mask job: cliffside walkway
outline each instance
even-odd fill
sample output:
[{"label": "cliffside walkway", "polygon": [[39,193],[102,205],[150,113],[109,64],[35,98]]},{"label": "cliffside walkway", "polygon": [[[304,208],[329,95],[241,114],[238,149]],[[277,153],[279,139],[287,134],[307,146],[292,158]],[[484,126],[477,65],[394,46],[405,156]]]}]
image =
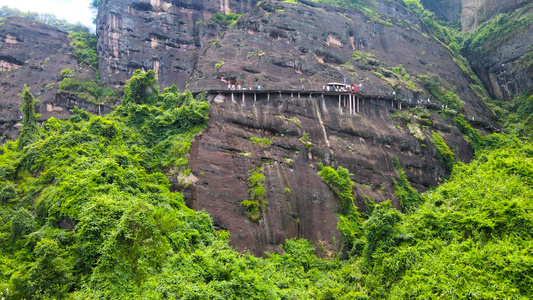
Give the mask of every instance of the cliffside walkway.
[{"label": "cliffside walkway", "polygon": [[[241,100],[243,106],[247,99],[253,98],[254,103],[259,98],[270,100],[273,96],[281,100],[285,97],[297,98],[318,96],[323,99],[327,96],[328,98],[338,102],[338,106],[340,110],[347,109],[351,115],[360,114],[361,101],[382,101],[386,103],[390,103],[391,107],[402,110],[402,107],[407,108],[420,106],[432,110],[443,110],[448,108],[435,99],[414,100],[397,97],[394,93],[386,93],[364,86],[362,92],[353,93],[347,90],[328,91],[322,88],[305,87],[300,89],[287,86],[273,86],[256,88],[244,87],[229,90],[227,86],[208,86],[201,88],[194,88],[190,90],[195,96],[203,92],[215,97],[220,95],[231,99],[234,104]],[[481,117],[465,115],[465,119],[474,125],[481,126],[493,132],[500,132],[496,125],[488,119]]]},{"label": "cliffside walkway", "polygon": [[390,105],[401,110],[404,107],[424,106],[431,109],[441,109],[440,105],[436,103],[427,102],[420,102],[407,100],[398,98],[392,93],[387,94],[363,87],[363,91],[354,93],[346,89],[328,90],[324,87],[320,88],[309,87],[305,87],[298,89],[293,87],[283,86],[261,87],[244,87],[232,89],[228,89],[228,87],[218,86],[212,87],[208,86],[194,89],[190,91],[196,95],[204,92],[210,95],[222,95],[231,98],[232,102],[236,102],[240,100],[244,104],[246,99],[253,97],[253,101],[257,101],[258,96],[269,99],[278,96],[281,100],[284,97],[309,97],[318,96],[338,99],[338,103],[339,109],[345,108],[349,108],[350,114],[359,113],[361,100],[374,100],[390,102]]}]

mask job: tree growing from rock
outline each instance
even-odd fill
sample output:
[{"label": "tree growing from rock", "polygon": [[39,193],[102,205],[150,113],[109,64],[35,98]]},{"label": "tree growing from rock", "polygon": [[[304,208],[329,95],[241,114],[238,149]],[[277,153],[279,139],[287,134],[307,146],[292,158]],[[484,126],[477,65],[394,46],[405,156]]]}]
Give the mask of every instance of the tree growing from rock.
[{"label": "tree growing from rock", "polygon": [[38,128],[37,123],[39,115],[35,113],[35,104],[39,102],[39,100],[34,98],[30,91],[29,87],[25,86],[21,96],[23,100],[23,106],[20,108],[23,113],[22,128],[20,132],[19,142],[18,146],[18,150],[22,149],[26,146],[36,141],[39,137]]}]

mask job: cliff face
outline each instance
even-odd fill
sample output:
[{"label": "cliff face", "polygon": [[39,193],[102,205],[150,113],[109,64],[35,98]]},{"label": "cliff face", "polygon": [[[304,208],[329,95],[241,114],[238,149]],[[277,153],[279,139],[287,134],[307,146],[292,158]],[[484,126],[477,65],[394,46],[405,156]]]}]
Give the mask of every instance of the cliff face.
[{"label": "cliff face", "polygon": [[421,2],[425,8],[435,13],[436,17],[444,21],[453,22],[460,21],[461,27],[463,32],[469,32],[474,30],[483,22],[499,14],[509,12],[515,10],[528,3],[528,1],[520,0],[421,0]]},{"label": "cliff face", "polygon": [[461,26],[463,32],[469,32],[475,30],[482,22],[499,14],[508,12],[516,9],[526,4],[528,1],[518,0],[503,0],[505,1],[497,0],[461,0],[462,5],[461,18]]},{"label": "cliff face", "polygon": [[433,12],[437,18],[446,21],[450,22],[454,22],[459,21],[461,17],[462,7],[462,0],[421,0],[421,2],[425,8]]},{"label": "cliff face", "polygon": [[[260,96],[255,99],[250,95],[232,100],[230,96],[217,96],[211,99],[211,112],[207,129],[195,141],[190,153],[189,166],[198,180],[189,190],[188,205],[196,210],[206,210],[213,218],[216,226],[229,230],[232,245],[261,256],[264,251],[275,252],[285,239],[299,237],[310,239],[327,254],[341,245],[341,238],[336,230],[337,215],[340,206],[332,192],[317,174],[317,164],[346,167],[353,174],[352,179],[356,184],[354,190],[357,206],[364,211],[366,196],[379,202],[391,199],[396,207],[401,207],[394,195],[394,181],[398,176],[393,164],[394,157],[398,157],[413,186],[423,191],[442,182],[446,172],[436,158],[438,153],[431,141],[432,131],[438,131],[463,161],[468,162],[472,155],[471,149],[458,130],[435,115],[404,120],[393,116],[400,112],[391,106],[390,101],[374,100],[361,100],[359,114],[350,114],[348,108],[339,109],[337,97],[306,96],[270,94],[270,97]],[[246,209],[240,202],[249,198],[247,180],[251,171],[258,167],[264,168],[266,196],[266,203],[261,219],[255,223],[246,217]],[[251,141],[255,138],[268,138],[273,144],[263,146]],[[307,133],[312,146],[306,147],[300,139]]]},{"label": "cliff face", "polygon": [[[435,73],[450,87],[454,87],[455,91],[464,102],[465,115],[492,119],[492,114],[471,90],[468,79],[442,46],[428,35],[419,19],[404,8],[393,3],[381,3],[377,9],[382,16],[374,18],[358,10],[338,8],[303,1],[304,4],[294,4],[277,1],[264,1],[252,11],[242,17],[236,25],[229,28],[221,40],[211,44],[199,59],[188,87],[194,90],[212,86],[222,87],[231,84],[246,86],[283,87],[299,87],[321,89],[326,82],[347,80],[348,83],[362,83],[370,93],[392,94],[395,90],[399,98],[412,99],[428,98],[430,94],[423,87],[417,76]],[[400,76],[395,73],[406,74]]]},{"label": "cliff face", "polygon": [[[464,54],[468,59],[472,67],[489,91],[493,99],[508,101],[519,95],[524,91],[533,88],[533,73],[529,68],[525,67],[527,55],[533,52],[533,23],[531,22],[533,14],[533,6],[531,3],[515,11],[508,12],[502,19],[507,20],[506,28],[502,28],[495,37],[490,39],[479,45],[474,46],[469,46],[464,50]],[[473,33],[475,37],[486,34],[485,29],[481,28]],[[527,26],[522,26],[518,24],[526,24]]]},{"label": "cliff face", "polygon": [[136,69],[154,70],[158,73],[160,85],[166,87],[175,84],[182,90],[185,86],[195,62],[207,41],[218,38],[223,31],[219,24],[207,24],[211,17],[215,12],[228,13],[242,13],[254,7],[258,0],[232,0],[210,1],[182,0],[146,0],[142,1],[104,0],[99,6],[97,21],[99,71],[103,79],[117,86],[123,85]]},{"label": "cliff face", "polygon": [[[400,207],[394,195],[393,180],[398,177],[392,162],[397,156],[416,189],[424,190],[441,182],[446,172],[437,160],[436,151],[430,139],[432,130],[438,131],[463,161],[469,161],[472,154],[470,147],[458,130],[435,115],[427,116],[397,117],[400,112],[387,101],[369,99],[362,101],[360,114],[350,114],[347,108],[338,109],[338,98],[305,95],[298,98],[297,92],[291,95],[275,93],[253,97],[248,94],[243,100],[239,94],[212,96],[212,108],[207,130],[197,139],[191,152],[190,167],[198,181],[190,190],[189,205],[196,209],[204,209],[211,214],[218,226],[229,230],[233,245],[260,255],[265,251],[276,251],[278,245],[286,238],[302,237],[310,239],[321,245],[326,252],[340,246],[338,233],[335,229],[339,205],[332,193],[317,175],[317,163],[348,168],[356,185],[356,204],[362,210],[367,196],[379,202],[392,199],[394,205]],[[325,82],[336,81],[361,82],[368,92],[391,95],[394,90],[400,98],[413,99],[427,98],[429,94],[417,80],[415,76],[436,73],[465,100],[465,114],[490,120],[492,114],[470,89],[468,80],[446,51],[425,32],[420,21],[402,7],[388,3],[379,5],[381,20],[376,20],[357,10],[335,9],[312,2],[293,4],[274,1],[263,1],[228,30],[219,41],[210,45],[199,59],[188,86],[194,90],[209,87],[225,87],[229,84],[248,86],[260,85],[264,88],[301,87],[305,89],[321,89]],[[253,222],[248,219],[240,202],[249,198],[246,179],[250,176],[249,171],[259,167],[264,168],[267,205],[259,222]],[[401,64],[416,86],[410,89],[390,71]],[[271,146],[260,146],[251,141],[252,137],[272,140]],[[307,132],[313,146],[308,148],[300,140]]]},{"label": "cliff face", "polygon": [[[475,73],[482,81],[493,99],[508,101],[525,91],[533,87],[533,74],[523,66],[523,57],[532,51],[533,42],[531,33],[533,29],[531,25],[518,31],[508,28],[515,25],[505,25],[501,24],[502,28],[493,30],[503,32],[503,36],[486,41],[481,47],[474,49],[466,48],[463,54],[469,61]],[[435,13],[438,18],[447,21],[460,21],[462,32],[472,32],[474,36],[479,34],[476,30],[482,24],[502,14],[511,15],[521,12],[518,16],[511,17],[517,19],[532,14],[531,1],[516,0],[422,0],[424,7]]]},{"label": "cliff face", "polygon": [[9,17],[1,21],[4,22],[0,27],[0,131],[4,136],[0,138],[0,144],[6,138],[12,140],[17,138],[22,113],[19,109],[22,103],[18,95],[23,91],[24,83],[28,85],[35,97],[41,100],[36,111],[41,114],[41,121],[53,116],[57,118],[68,118],[72,108],[76,105],[81,108],[87,108],[91,111],[98,112],[97,108],[83,101],[72,99],[68,100],[64,95],[58,102],[56,97],[61,70],[68,68],[75,69],[79,76],[90,78],[94,77],[94,72],[88,68],[80,67],[76,58],[69,54],[73,51],[68,38],[68,34],[41,23],[17,17]]}]

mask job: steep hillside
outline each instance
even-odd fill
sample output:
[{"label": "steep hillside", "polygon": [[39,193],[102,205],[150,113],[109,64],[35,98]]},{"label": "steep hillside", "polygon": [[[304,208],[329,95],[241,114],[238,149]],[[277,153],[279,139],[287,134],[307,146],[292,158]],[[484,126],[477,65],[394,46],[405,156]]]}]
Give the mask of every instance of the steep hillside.
[{"label": "steep hillside", "polygon": [[375,9],[379,14],[371,15],[362,10],[323,5],[309,1],[290,3],[279,1],[264,1],[252,11],[244,15],[235,26],[230,27],[221,40],[214,40],[199,59],[189,85],[194,90],[207,86],[225,86],[229,83],[246,86],[258,84],[266,88],[277,86],[298,88],[302,86],[321,89],[326,82],[347,80],[351,83],[362,83],[373,93],[391,94],[395,89],[399,97],[415,99],[428,98],[430,94],[417,77],[432,73],[437,74],[449,89],[453,88],[464,103],[465,114],[479,117],[490,117],[491,113],[469,87],[469,80],[444,47],[432,38],[422,22],[407,9],[394,3],[382,2]]},{"label": "steep hillside", "polygon": [[[286,240],[281,254],[271,253],[264,259],[229,248],[226,231],[214,229],[208,214],[186,208],[182,194],[171,192],[167,178],[159,171],[170,166],[184,166],[189,143],[207,122],[209,105],[201,99],[194,99],[190,93],[179,94],[175,88],[160,93],[154,92],[155,74],[136,72],[126,89],[123,103],[111,114],[100,118],[78,109],[70,120],[50,119],[39,129],[31,106],[34,98],[25,90],[25,138],[0,146],[0,297],[7,299],[164,299],[173,298],[196,299],[384,299],[433,298],[528,299],[533,297],[531,274],[533,270],[532,244],[533,210],[532,146],[509,136],[497,135],[478,137],[479,147],[477,157],[470,165],[452,164],[455,173],[445,184],[424,195],[411,195],[418,199],[406,213],[401,213],[388,202],[377,204],[370,202],[365,215],[358,215],[351,205],[343,202],[339,217],[345,226],[342,231],[350,238],[344,260],[333,252],[329,259],[318,259],[309,242],[301,239]],[[352,182],[344,168],[320,167],[320,174],[340,199],[350,200]],[[399,190],[405,182],[400,171]]]},{"label": "steep hillside", "polygon": [[511,12],[527,4],[529,1],[517,0],[507,0],[503,1],[499,0],[420,0],[424,7],[434,13],[439,20],[450,22],[458,22],[463,32],[470,32],[474,30],[485,21],[490,19],[499,14]]},{"label": "steep hillside", "polygon": [[[93,52],[89,62],[77,63],[71,54],[77,52],[66,33],[54,31],[65,52],[57,50],[55,54],[69,61],[69,65],[57,64],[57,70],[48,70],[56,82],[42,83],[43,95],[36,92],[50,112],[41,118],[70,116],[69,109],[76,105],[101,113],[110,111],[80,99],[89,99],[95,103],[107,98],[105,90],[88,95],[70,75],[62,75],[62,69],[72,68],[78,79],[95,78],[90,66],[97,69],[102,80],[118,87],[123,86],[136,69],[155,70],[160,87],[176,86],[197,92],[210,87],[225,87],[229,84],[277,89],[320,90],[326,82],[335,81],[362,84],[367,96],[360,98],[360,112],[352,115],[347,107],[340,108],[336,97],[316,95],[262,95],[253,100],[249,97],[241,102],[226,96],[208,95],[213,106],[206,131],[194,142],[190,158],[191,174],[177,178],[173,167],[168,174],[174,189],[185,191],[189,207],[210,212],[217,226],[229,229],[232,244],[261,256],[265,250],[276,251],[286,238],[305,237],[324,247],[323,254],[339,249],[338,213],[340,206],[332,191],[317,175],[319,163],[329,166],[343,166],[353,174],[355,202],[361,211],[365,211],[367,198],[380,202],[390,199],[397,209],[405,209],[396,185],[404,169],[408,180],[417,190],[424,191],[441,183],[451,172],[450,162],[455,160],[470,161],[477,143],[470,136],[465,140],[465,119],[480,128],[491,131],[498,127],[495,117],[480,98],[486,95],[455,47],[444,44],[432,35],[434,28],[412,12],[404,1],[357,1],[345,6],[320,3],[342,4],[342,1],[247,1],[140,1],[98,0],[97,41],[98,65]],[[250,198],[250,178],[256,170],[265,179],[256,185],[265,187],[264,201],[270,203],[259,215],[241,202]],[[18,31],[27,32],[32,25],[10,26],[5,26],[5,42]],[[377,99],[377,94],[404,101],[404,111],[397,104]],[[415,103],[421,99],[427,104],[415,110],[405,111],[405,103]],[[8,101],[21,101],[13,96],[21,90],[22,81],[17,82]],[[44,33],[31,39],[38,45],[52,43],[41,37],[51,33]],[[6,74],[13,77],[19,70],[5,61]],[[474,32],[468,45],[485,45],[486,40],[477,39]],[[58,80],[69,83],[70,91],[57,91]],[[520,73],[514,72],[525,85],[530,84]],[[17,107],[8,105],[8,113],[18,112]],[[523,14],[527,15],[529,6],[522,6]],[[13,126],[16,115],[7,124]],[[475,59],[486,59],[482,54]],[[20,70],[29,69],[22,64]],[[394,166],[395,157],[400,163]]]},{"label": "steep hillside", "polygon": [[[507,130],[529,137],[533,136],[531,1],[455,0],[98,0],[97,35],[66,33],[26,19],[8,18],[0,22],[0,121],[6,134],[0,147],[0,299],[529,299],[533,299],[533,145],[500,131],[500,120]],[[344,82],[363,85],[363,93],[323,92],[326,82]],[[420,3],[437,11],[437,17],[452,23],[439,23]],[[459,16],[466,17],[466,33],[459,32]],[[112,102],[119,94],[105,83],[120,88],[122,102]]]}]

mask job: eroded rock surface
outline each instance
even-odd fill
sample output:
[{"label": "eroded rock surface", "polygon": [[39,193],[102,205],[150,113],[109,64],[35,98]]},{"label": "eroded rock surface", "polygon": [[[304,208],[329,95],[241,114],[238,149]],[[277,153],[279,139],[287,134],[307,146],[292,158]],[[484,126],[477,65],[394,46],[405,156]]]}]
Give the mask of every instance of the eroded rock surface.
[{"label": "eroded rock surface", "polygon": [[[224,87],[231,83],[245,87],[259,85],[265,88],[294,88],[321,89],[325,83],[333,81],[342,82],[346,78],[349,83],[362,83],[369,93],[390,94],[396,90],[400,98],[411,99],[428,98],[429,94],[417,80],[418,76],[434,73],[440,76],[449,88],[454,87],[455,91],[464,102],[465,115],[491,119],[493,115],[469,87],[469,79],[441,45],[429,36],[420,20],[404,8],[393,3],[381,3],[378,10],[381,14],[380,19],[376,20],[358,10],[332,7],[309,2],[297,4],[274,1],[264,1],[252,11],[244,15],[235,26],[231,27],[220,41],[212,44],[198,60],[189,86],[192,90],[207,87]],[[400,80],[392,71],[401,66],[406,70],[409,80]],[[412,87],[406,86],[410,79]]]},{"label": "eroded rock surface", "polygon": [[[490,40],[479,46],[472,49],[468,48],[464,51],[465,56],[468,58],[472,67],[489,91],[493,99],[509,101],[523,92],[533,88],[533,70],[525,66],[528,54],[533,53],[533,23],[530,23],[528,26],[517,31],[512,29],[507,35],[501,35],[495,40]],[[533,5],[530,5],[517,11],[515,18],[521,18],[533,14]]]},{"label": "eroded rock surface", "polygon": [[117,86],[124,85],[136,69],[153,70],[157,72],[160,85],[166,87],[176,84],[181,90],[185,87],[195,62],[204,47],[210,40],[219,38],[223,30],[220,25],[207,23],[215,12],[228,13],[243,13],[255,6],[258,0],[223,0],[219,1],[197,0],[149,0],[137,1],[115,0],[104,0],[99,6],[97,22],[99,66],[99,71],[102,78]]},{"label": "eroded rock surface", "polygon": [[459,21],[461,17],[462,7],[462,0],[421,0],[420,2],[423,4],[424,8],[428,9],[434,13],[436,17],[442,20],[450,22],[454,22]]},{"label": "eroded rock surface", "polygon": [[[79,66],[77,59],[71,55],[73,51],[67,34],[52,27],[35,21],[17,17],[7,17],[0,28],[0,131],[3,136],[0,143],[7,139],[16,139],[22,115],[20,109],[22,102],[18,95],[23,91],[24,84],[28,85],[34,96],[42,101],[37,106],[37,112],[42,114],[40,120],[45,120],[51,117],[62,118],[68,118],[71,114],[69,109],[74,108],[66,104],[74,102],[56,101],[61,69],[69,68],[74,69],[79,76],[91,78],[95,75],[91,69]],[[91,112],[98,113],[97,108],[93,109],[90,103],[76,99],[76,104],[80,107],[87,107]]]},{"label": "eroded rock surface", "polygon": [[[394,206],[401,207],[394,195],[393,181],[399,176],[393,165],[393,157],[398,157],[409,179],[416,188],[423,191],[442,182],[446,172],[436,158],[436,149],[430,140],[432,130],[439,131],[446,141],[463,161],[469,161],[472,155],[471,149],[458,130],[434,115],[425,120],[409,120],[420,133],[416,134],[403,121],[392,116],[398,110],[392,107],[390,101],[366,100],[360,102],[360,114],[351,115],[348,108],[339,109],[337,97],[303,97],[274,94],[269,97],[261,96],[255,99],[251,95],[247,95],[243,104],[241,96],[233,102],[230,96],[218,96],[212,103],[208,127],[194,143],[190,155],[190,168],[199,180],[192,189],[188,204],[192,208],[210,213],[216,226],[229,230],[232,244],[242,250],[246,249],[257,255],[264,255],[263,251],[279,251],[278,245],[288,238],[302,237],[313,240],[324,256],[340,246],[342,240],[336,227],[340,205],[332,192],[317,174],[317,163],[344,167],[354,174],[356,205],[364,211],[364,200],[367,196],[378,202],[392,199]],[[247,179],[256,167],[264,167],[267,204],[259,221],[253,222],[246,217],[246,209],[240,202],[249,198]],[[269,138],[271,145],[258,145],[250,138]],[[312,146],[307,148],[300,139],[307,133]]]},{"label": "eroded rock surface", "polygon": [[462,7],[461,14],[461,27],[463,32],[469,32],[475,30],[483,21],[491,18],[499,14],[508,12],[516,9],[526,4],[529,1],[519,0],[507,0],[503,1],[499,0],[461,0]]},{"label": "eroded rock surface", "polygon": [[421,0],[421,2],[425,8],[435,13],[436,17],[442,20],[450,22],[455,22],[459,21],[463,32],[469,32],[474,30],[483,22],[499,14],[509,12],[515,10],[528,3],[526,0]]},{"label": "eroded rock surface", "polygon": [[[473,151],[457,129],[433,114],[430,122],[419,120],[403,121],[390,115],[397,110],[390,102],[368,99],[362,102],[360,114],[351,115],[346,107],[339,111],[338,99],[314,97],[271,93],[269,97],[260,94],[255,102],[248,94],[244,107],[239,93],[233,97],[220,95],[214,98],[208,128],[196,142],[190,158],[190,166],[199,180],[194,188],[189,205],[196,209],[204,209],[211,214],[218,226],[229,230],[233,245],[260,255],[265,251],[276,251],[278,243],[287,238],[304,237],[329,250],[340,246],[338,233],[334,228],[339,205],[330,190],[317,175],[317,163],[348,168],[356,183],[356,203],[364,211],[364,200],[367,196],[379,202],[391,199],[396,207],[401,207],[394,195],[393,181],[398,175],[393,166],[393,157],[398,157],[413,185],[422,191],[441,182],[447,173],[436,159],[436,151],[430,139],[432,129],[438,131],[463,161],[469,161]],[[435,73],[464,100],[464,115],[492,121],[492,114],[470,88],[470,82],[443,47],[429,36],[418,18],[402,7],[389,2],[379,4],[380,20],[353,9],[337,8],[306,1],[297,4],[278,1],[263,1],[254,9],[241,17],[238,23],[228,29],[220,41],[211,44],[199,58],[189,84],[190,89],[199,90],[209,87],[227,88],[228,84],[246,87],[259,85],[266,89],[321,89],[326,82],[336,81],[361,82],[367,93],[391,95],[395,90],[398,97],[406,99],[428,98],[429,94],[417,79],[419,75]],[[261,219],[256,223],[248,219],[241,201],[248,199],[247,173],[260,165],[264,168],[268,204]],[[392,71],[401,64],[414,86],[408,88],[405,75],[401,81]],[[253,137],[273,140],[271,147],[262,147],[249,140]],[[307,149],[300,139],[308,133],[313,146]]]}]

